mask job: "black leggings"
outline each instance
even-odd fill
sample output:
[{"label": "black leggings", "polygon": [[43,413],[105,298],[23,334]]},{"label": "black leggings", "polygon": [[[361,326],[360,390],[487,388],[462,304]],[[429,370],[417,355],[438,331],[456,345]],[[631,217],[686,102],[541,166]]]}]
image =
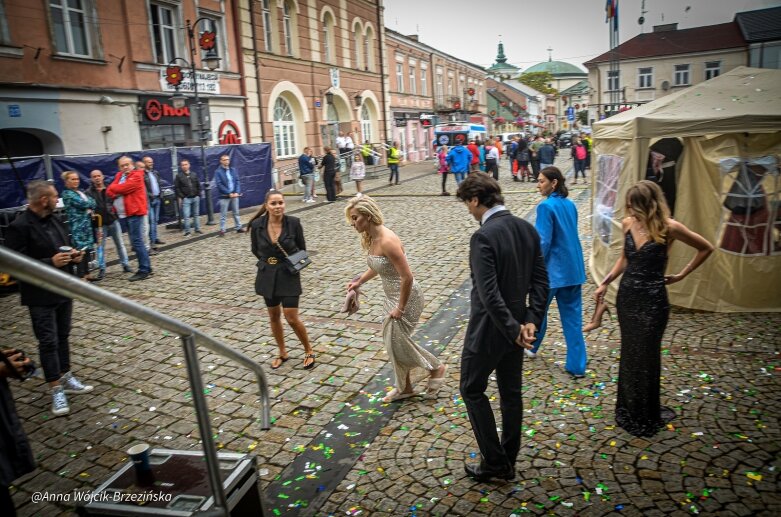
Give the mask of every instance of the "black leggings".
[{"label": "black leggings", "polygon": [[269,298],[264,296],[265,305],[270,308],[279,306],[281,304],[283,308],[299,308],[299,296],[285,296],[273,297]]},{"label": "black leggings", "polygon": [[447,172],[443,172],[442,174],[441,172],[442,178],[442,192],[446,192],[446,186],[447,178],[449,173]]}]

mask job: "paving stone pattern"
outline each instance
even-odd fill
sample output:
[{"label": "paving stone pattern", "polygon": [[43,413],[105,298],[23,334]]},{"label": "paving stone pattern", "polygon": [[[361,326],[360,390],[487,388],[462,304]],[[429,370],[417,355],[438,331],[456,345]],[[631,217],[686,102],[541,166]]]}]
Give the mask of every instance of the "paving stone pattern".
[{"label": "paving stone pattern", "polygon": [[[455,337],[440,354],[448,366],[449,381],[436,401],[412,399],[401,404],[373,441],[364,443],[354,466],[322,505],[310,508],[293,493],[267,504],[273,514],[302,509],[313,515],[519,515],[523,513],[569,515],[682,515],[686,514],[773,515],[781,512],[779,489],[779,354],[781,318],[778,314],[716,314],[674,309],[663,342],[663,401],[679,413],[669,427],[651,439],[636,439],[615,426],[613,418],[619,349],[618,323],[611,320],[588,336],[589,368],[586,379],[574,380],[562,370],[565,348],[554,304],[547,338],[537,359],[524,364],[524,440],[518,464],[520,475],[513,483],[474,483],[463,475],[463,462],[476,461],[477,449],[457,387],[465,318],[452,318]],[[329,455],[326,448],[316,449],[325,427],[359,393],[379,406],[382,392],[363,392],[387,363],[379,333],[382,319],[382,291],[378,280],[367,284],[361,312],[349,318],[339,312],[347,281],[367,266],[356,235],[343,219],[344,202],[305,205],[291,195],[287,209],[301,218],[314,264],[305,271],[301,312],[317,354],[317,368],[302,370],[303,348],[286,325],[289,360],[278,370],[266,369],[272,391],[272,430],[261,432],[254,375],[205,350],[200,355],[215,440],[221,450],[257,454],[264,488],[300,454]],[[19,515],[71,515],[72,506],[65,503],[32,504],[31,493],[43,490],[61,493],[94,488],[125,462],[127,446],[140,441],[164,448],[200,449],[199,436],[178,336],[77,301],[71,338],[74,372],[96,387],[91,394],[70,396],[71,415],[52,418],[48,391],[40,378],[12,385],[18,407],[40,468],[17,481],[12,493]],[[249,236],[232,233],[216,239],[213,226],[204,228],[212,233],[201,240],[163,233],[167,244],[153,260],[155,275],[148,281],[129,283],[118,265],[112,266],[101,286],[188,322],[268,366],[276,352],[262,301],[254,293],[255,260],[249,249]],[[402,237],[413,270],[427,297],[421,328],[468,279],[467,241],[477,225],[454,197],[438,196],[441,181],[430,162],[402,167],[400,186],[387,186],[385,177],[367,181],[365,188],[378,197],[388,225]],[[15,295],[0,299],[2,342],[36,354],[28,314]],[[539,200],[534,184],[510,182],[505,162],[502,180],[509,208],[519,215],[529,212]],[[584,252],[590,254],[590,205],[584,186],[577,186],[571,196],[578,201]],[[590,315],[594,284],[584,287],[584,313]],[[494,384],[488,389],[498,407]]]}]

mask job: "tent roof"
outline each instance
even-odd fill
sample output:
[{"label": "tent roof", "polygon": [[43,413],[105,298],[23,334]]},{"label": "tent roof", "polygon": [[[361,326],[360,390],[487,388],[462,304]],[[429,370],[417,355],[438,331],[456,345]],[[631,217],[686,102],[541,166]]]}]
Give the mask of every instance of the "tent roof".
[{"label": "tent roof", "polygon": [[744,132],[760,133],[781,131],[781,70],[739,67],[715,78],[663,97],[642,106],[626,111],[594,124],[594,138],[614,138],[621,139],[692,136],[710,134]]}]

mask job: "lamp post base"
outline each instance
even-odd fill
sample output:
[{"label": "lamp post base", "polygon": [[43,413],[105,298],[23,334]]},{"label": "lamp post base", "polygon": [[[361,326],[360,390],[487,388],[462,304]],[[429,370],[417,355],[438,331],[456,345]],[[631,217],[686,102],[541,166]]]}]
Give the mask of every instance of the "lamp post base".
[{"label": "lamp post base", "polygon": [[207,218],[206,225],[215,225],[214,212],[213,200],[211,192],[211,186],[207,183],[204,189],[204,193],[206,198],[207,210]]}]

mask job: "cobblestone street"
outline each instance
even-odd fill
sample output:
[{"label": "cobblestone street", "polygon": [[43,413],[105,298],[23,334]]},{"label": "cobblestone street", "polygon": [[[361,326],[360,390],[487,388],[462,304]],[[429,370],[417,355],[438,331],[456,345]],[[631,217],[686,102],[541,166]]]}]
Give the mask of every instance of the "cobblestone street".
[{"label": "cobblestone street", "polygon": [[[390,375],[381,338],[383,292],[378,278],[365,286],[360,313],[349,317],[340,312],[346,283],[367,266],[357,235],[343,218],[344,201],[304,205],[298,196],[287,196],[287,212],[301,218],[313,264],[303,272],[302,317],[317,355],[317,368],[302,370],[304,348],[285,324],[290,360],[276,371],[269,368],[276,351],[262,299],[254,294],[255,262],[248,235],[232,233],[217,239],[214,225],[201,238],[185,240],[177,231],[161,231],[166,244],[152,261],[155,274],[149,281],[129,283],[116,263],[98,285],[191,324],[263,364],[270,381],[273,425],[262,432],[254,376],[219,356],[203,351],[200,358],[216,442],[221,450],[257,455],[268,514],[331,515],[604,515],[612,513],[631,515],[781,515],[779,476],[781,393],[781,313],[715,314],[673,308],[663,343],[662,402],[676,410],[678,417],[652,439],[635,438],[616,426],[613,418],[620,342],[616,316],[587,336],[589,363],[586,378],[574,380],[562,369],[566,351],[555,305],[551,309],[548,335],[537,358],[524,363],[524,438],[514,483],[475,483],[465,476],[463,466],[479,454],[457,387],[469,286],[468,244],[477,224],[454,196],[439,196],[440,182],[432,161],[401,167],[401,186],[388,186],[385,175],[365,182],[364,189],[379,200],[387,225],[402,238],[412,269],[425,294],[426,304],[416,338],[444,358],[450,377],[436,400],[412,399],[387,406],[380,401]],[[160,448],[200,450],[199,437],[179,338],[123,316],[76,301],[70,342],[74,373],[96,387],[91,394],[70,396],[71,414],[55,418],[50,414],[50,393],[40,378],[10,385],[40,468],[19,480],[11,492],[20,516],[71,514],[71,505],[30,502],[36,491],[67,493],[96,487],[127,460],[125,450],[140,440]],[[27,311],[14,295],[0,299],[2,342],[38,357]],[[504,159],[500,175],[508,209],[530,219],[540,198],[534,183],[513,183]],[[577,184],[569,193],[579,208],[582,243],[588,260],[591,242],[589,189]],[[584,287],[584,318],[591,317],[593,282]],[[337,443],[345,444],[349,460],[340,460]],[[572,162],[562,157],[557,165],[568,171]],[[345,182],[345,196],[353,192],[353,183]]]}]

